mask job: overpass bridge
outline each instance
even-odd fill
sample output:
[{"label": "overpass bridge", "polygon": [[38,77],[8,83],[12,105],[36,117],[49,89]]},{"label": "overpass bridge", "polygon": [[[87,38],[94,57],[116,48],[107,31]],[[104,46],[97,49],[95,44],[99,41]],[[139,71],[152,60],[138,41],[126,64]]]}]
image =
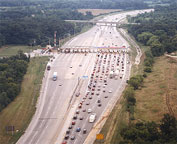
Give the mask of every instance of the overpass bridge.
[{"label": "overpass bridge", "polygon": [[[103,24],[100,26],[107,26],[108,25],[113,27],[117,26],[121,26],[123,24],[119,22],[121,21],[117,22],[113,21],[115,22],[108,21],[102,21],[88,20],[64,20],[67,22],[83,23],[87,23],[98,24]],[[126,23],[129,24],[134,25],[138,25],[141,23]]]},{"label": "overpass bridge", "polygon": [[114,22],[106,21],[102,21],[88,20],[66,20],[64,21],[69,22],[82,23],[86,23],[99,24],[107,24],[105,25],[109,24],[111,25],[114,24],[119,24],[119,22]]}]

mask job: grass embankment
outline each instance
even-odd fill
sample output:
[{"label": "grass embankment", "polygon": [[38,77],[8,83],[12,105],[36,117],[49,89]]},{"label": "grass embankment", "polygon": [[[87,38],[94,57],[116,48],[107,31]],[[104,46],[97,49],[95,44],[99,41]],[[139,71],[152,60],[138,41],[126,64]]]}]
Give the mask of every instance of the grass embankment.
[{"label": "grass embankment", "polygon": [[[28,69],[21,86],[21,92],[12,103],[9,104],[0,114],[0,144],[12,144],[16,142],[23,133],[24,131],[27,127],[35,111],[35,107],[40,91],[40,89],[44,72],[46,64],[46,61],[49,59],[46,57],[37,57],[39,58],[34,58],[30,61]],[[19,130],[17,131],[12,136],[12,132],[7,134],[5,130],[5,126],[11,126],[11,125],[15,126],[15,130]]]},{"label": "grass embankment", "polygon": [[17,54],[19,50],[21,50],[25,53],[26,52],[30,52],[35,49],[37,49],[37,47],[25,46],[11,45],[7,45],[9,46],[4,46],[1,48],[0,49],[0,57],[3,56],[9,56],[16,55]]},{"label": "grass embankment", "polygon": [[[163,56],[162,56],[158,58],[156,58],[155,63],[152,70],[152,73],[149,74],[147,78],[144,79],[144,82],[143,87],[141,90],[137,90],[135,94],[136,96],[136,104],[134,116],[136,121],[152,121],[159,122],[159,120],[164,116],[162,115],[169,112],[172,114],[177,118],[177,60]],[[169,110],[169,107],[174,112],[171,113]]]}]

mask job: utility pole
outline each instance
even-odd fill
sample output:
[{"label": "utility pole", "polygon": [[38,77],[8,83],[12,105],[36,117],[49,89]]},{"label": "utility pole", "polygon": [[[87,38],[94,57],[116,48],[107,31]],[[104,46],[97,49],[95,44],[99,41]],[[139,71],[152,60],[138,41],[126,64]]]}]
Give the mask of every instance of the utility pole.
[{"label": "utility pole", "polygon": [[54,34],[54,48],[56,48],[56,37],[57,31],[55,31]]}]

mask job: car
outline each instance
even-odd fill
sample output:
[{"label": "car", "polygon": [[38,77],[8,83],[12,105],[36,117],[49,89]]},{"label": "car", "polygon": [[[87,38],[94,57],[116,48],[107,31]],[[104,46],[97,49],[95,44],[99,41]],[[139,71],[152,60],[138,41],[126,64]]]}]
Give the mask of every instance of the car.
[{"label": "car", "polygon": [[99,103],[98,106],[101,107],[101,103]]},{"label": "car", "polygon": [[93,110],[89,108],[88,111],[88,113],[91,113],[92,111]]},{"label": "car", "polygon": [[82,104],[79,104],[78,108],[82,108]]},{"label": "car", "polygon": [[81,94],[80,93],[81,92],[76,93],[76,97],[77,97]]},{"label": "car", "polygon": [[108,98],[107,94],[104,98]]},{"label": "car", "polygon": [[62,86],[62,84],[59,84],[59,86]]},{"label": "car", "polygon": [[72,68],[72,66],[69,67]]},{"label": "car", "polygon": [[103,92],[106,92],[104,89]]},{"label": "car", "polygon": [[74,115],[73,118],[75,121],[77,119],[77,115]]},{"label": "car", "polygon": [[79,114],[79,110],[76,110],[76,114]]},{"label": "car", "polygon": [[69,139],[69,135],[66,135],[64,138],[65,140]]},{"label": "car", "polygon": [[86,134],[87,130],[85,129],[83,129],[83,134]]},{"label": "car", "polygon": [[92,99],[92,96],[89,96],[89,99]]},{"label": "car", "polygon": [[112,93],[111,89],[110,91],[109,89],[109,93]]},{"label": "car", "polygon": [[97,103],[101,103],[101,100],[99,99],[98,98]]},{"label": "car", "polygon": [[83,112],[86,112],[86,109],[83,109]]},{"label": "car", "polygon": [[89,105],[90,103],[91,102],[87,102],[86,105]]},{"label": "car", "polygon": [[72,129],[72,125],[71,124],[68,128],[68,129]]},{"label": "car", "polygon": [[83,117],[82,116],[78,119],[83,120]]},{"label": "car", "polygon": [[71,136],[71,138],[69,139],[74,140],[75,138],[75,136]]},{"label": "car", "polygon": [[67,129],[66,134],[69,134],[70,132],[70,130],[68,130]]},{"label": "car", "polygon": [[67,142],[65,141],[63,141],[62,144],[67,144]]},{"label": "car", "polygon": [[76,122],[74,121],[72,121],[72,125],[75,125]]},{"label": "car", "polygon": [[98,96],[99,94],[100,93],[95,94]]},{"label": "car", "polygon": [[78,127],[76,130],[76,132],[80,132],[81,130],[82,129]]}]

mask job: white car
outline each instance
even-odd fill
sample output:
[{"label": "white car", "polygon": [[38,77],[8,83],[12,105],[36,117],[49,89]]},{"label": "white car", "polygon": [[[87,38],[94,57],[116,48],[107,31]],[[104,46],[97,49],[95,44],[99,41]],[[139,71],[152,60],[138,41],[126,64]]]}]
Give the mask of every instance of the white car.
[{"label": "white car", "polygon": [[109,93],[112,93],[111,89],[110,91],[109,89]]},{"label": "white car", "polygon": [[93,123],[95,121],[96,117],[96,113],[92,113],[89,118],[89,123]]},{"label": "white car", "polygon": [[93,110],[89,108],[88,111],[88,113],[91,113],[92,111]]}]

